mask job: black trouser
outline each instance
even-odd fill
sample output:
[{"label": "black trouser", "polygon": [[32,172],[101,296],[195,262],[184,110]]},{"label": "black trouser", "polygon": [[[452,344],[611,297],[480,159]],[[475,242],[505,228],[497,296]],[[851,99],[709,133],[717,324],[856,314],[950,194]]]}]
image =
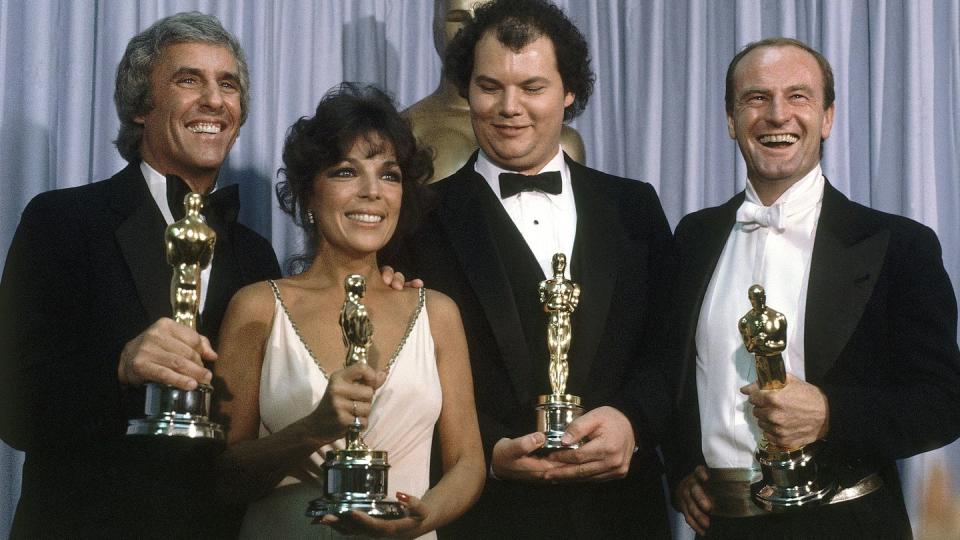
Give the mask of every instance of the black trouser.
[{"label": "black trouser", "polygon": [[898,494],[893,493],[886,485],[871,494],[846,502],[821,506],[796,512],[743,518],[712,518],[706,539],[765,539],[799,540],[816,539],[912,539],[909,520]]}]

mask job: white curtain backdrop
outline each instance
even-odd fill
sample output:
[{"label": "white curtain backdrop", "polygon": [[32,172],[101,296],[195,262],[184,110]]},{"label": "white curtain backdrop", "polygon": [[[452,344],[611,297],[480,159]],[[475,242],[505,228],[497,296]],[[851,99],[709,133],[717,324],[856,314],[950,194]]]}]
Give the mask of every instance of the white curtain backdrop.
[{"label": "white curtain backdrop", "polygon": [[[823,52],[835,69],[838,106],[833,133],[825,148],[824,171],[832,183],[854,200],[879,209],[911,217],[936,229],[944,248],[944,261],[956,288],[960,280],[960,0],[558,0],[588,38],[598,83],[585,113],[573,123],[586,143],[589,165],[608,172],[651,182],[657,189],[672,225],[685,213],[722,202],[744,187],[745,169],[734,142],[727,137],[723,100],[725,67],[736,51],[748,42],[775,35],[797,37]],[[238,37],[247,54],[252,78],[249,118],[220,178],[243,185],[241,220],[272,240],[281,260],[299,249],[297,232],[278,209],[272,190],[286,128],[300,116],[310,115],[323,92],[343,80],[372,82],[391,92],[404,108],[435,90],[441,71],[432,36],[433,0],[98,0],[0,0],[0,256],[4,259],[24,205],[39,192],[105,179],[125,165],[112,144],[118,125],[112,99],[115,69],[129,38],[159,18],[183,10],[197,10],[215,15]],[[960,443],[902,463],[906,498],[917,535],[934,534],[932,522],[947,519],[960,528]],[[7,535],[19,492],[21,455],[0,443],[0,538]]]}]

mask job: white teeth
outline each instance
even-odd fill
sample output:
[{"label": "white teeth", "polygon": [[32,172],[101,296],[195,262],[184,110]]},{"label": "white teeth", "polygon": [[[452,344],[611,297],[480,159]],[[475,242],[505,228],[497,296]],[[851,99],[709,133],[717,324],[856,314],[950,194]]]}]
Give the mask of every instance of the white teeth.
[{"label": "white teeth", "polygon": [[198,124],[193,124],[187,127],[192,133],[201,133],[216,134],[220,133],[221,129],[220,124],[208,123],[196,123]]},{"label": "white teeth", "polygon": [[787,143],[792,144],[798,141],[799,137],[795,135],[789,134],[777,134],[773,135],[765,135],[760,137],[759,140],[762,144],[779,143]]},{"label": "white teeth", "polygon": [[382,221],[383,217],[378,215],[364,214],[352,213],[347,215],[347,217],[352,220],[369,223],[377,223]]}]

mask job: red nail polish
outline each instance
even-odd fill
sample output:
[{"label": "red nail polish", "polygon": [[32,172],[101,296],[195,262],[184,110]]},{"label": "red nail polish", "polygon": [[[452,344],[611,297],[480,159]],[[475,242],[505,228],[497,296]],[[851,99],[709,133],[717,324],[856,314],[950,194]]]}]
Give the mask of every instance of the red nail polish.
[{"label": "red nail polish", "polygon": [[409,495],[406,494],[402,492],[397,492],[396,495],[398,500],[401,501],[405,502],[409,502]]}]

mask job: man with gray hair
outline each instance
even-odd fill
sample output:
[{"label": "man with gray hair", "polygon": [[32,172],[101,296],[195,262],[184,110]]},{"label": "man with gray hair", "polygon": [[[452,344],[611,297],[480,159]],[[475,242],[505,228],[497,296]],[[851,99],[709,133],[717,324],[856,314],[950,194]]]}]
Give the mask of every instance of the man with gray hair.
[{"label": "man with gray hair", "polygon": [[[0,436],[10,445],[26,452],[21,495],[11,537],[203,537],[232,535],[230,523],[212,495],[212,461],[223,443],[180,437],[124,437],[128,421],[143,415],[146,382],[166,383],[188,391],[211,381],[211,372],[203,363],[215,360],[216,337],[223,313],[233,293],[244,285],[281,275],[275,254],[267,241],[236,221],[239,201],[236,185],[213,191],[220,169],[246,117],[249,79],[244,55],[236,39],[212,16],[191,12],[163,18],[131,40],[117,70],[115,100],[121,124],[116,146],[129,165],[111,178],[80,187],[52,191],[36,196],[24,211],[8,255],[0,287],[0,311],[6,320],[0,333],[0,411]],[[164,229],[182,216],[183,196],[190,191],[204,194],[206,219],[218,236],[213,264],[204,272],[197,331],[171,321],[168,294],[172,270],[165,260]]]}]

